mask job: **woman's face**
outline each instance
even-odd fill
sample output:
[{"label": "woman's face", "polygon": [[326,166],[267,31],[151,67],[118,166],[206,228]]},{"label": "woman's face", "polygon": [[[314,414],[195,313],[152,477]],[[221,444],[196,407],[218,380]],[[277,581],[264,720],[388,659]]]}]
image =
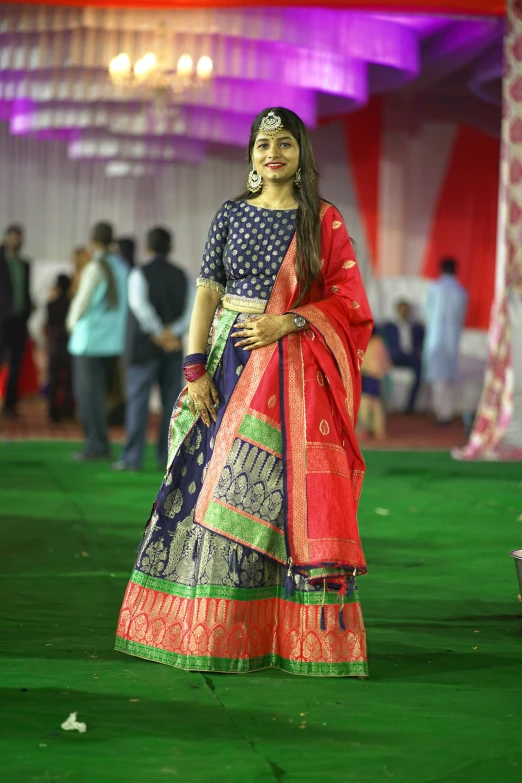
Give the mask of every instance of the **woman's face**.
[{"label": "woman's face", "polygon": [[261,176],[265,182],[283,183],[293,179],[299,166],[300,158],[299,146],[294,136],[287,129],[282,129],[272,136],[261,131],[257,135],[252,152],[252,158],[254,167]]}]

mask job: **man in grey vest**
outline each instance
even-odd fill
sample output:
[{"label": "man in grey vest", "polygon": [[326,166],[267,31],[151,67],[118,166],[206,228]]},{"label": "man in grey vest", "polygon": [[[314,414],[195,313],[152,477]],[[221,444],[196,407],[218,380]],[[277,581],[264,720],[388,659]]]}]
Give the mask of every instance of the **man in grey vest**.
[{"label": "man in grey vest", "polygon": [[172,411],[182,386],[182,352],[181,339],[188,330],[195,294],[195,287],[183,270],[169,261],[172,244],[171,233],[164,228],[157,227],[150,230],[147,235],[147,250],[152,259],[142,267],[136,267],[130,272],[128,285],[129,305],[125,353],[126,377],[126,440],[120,461],[114,464],[114,470],[141,470],[147,431],[150,393],[155,382],[159,385],[162,408],[162,416],[157,443],[157,457],[162,469],[166,465],[168,453],[168,433]]}]

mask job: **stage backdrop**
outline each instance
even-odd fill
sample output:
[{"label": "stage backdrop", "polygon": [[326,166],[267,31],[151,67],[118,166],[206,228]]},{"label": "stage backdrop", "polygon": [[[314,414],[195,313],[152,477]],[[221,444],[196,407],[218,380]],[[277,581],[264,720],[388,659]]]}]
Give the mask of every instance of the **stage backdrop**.
[{"label": "stage backdrop", "polygon": [[[460,277],[471,294],[467,326],[487,329],[494,284],[499,142],[477,130],[431,115],[420,103],[403,101],[391,96],[373,101],[363,111],[326,123],[312,135],[320,174],[322,194],[340,208],[355,240],[363,276],[417,275],[436,276],[439,257],[453,254],[460,263]],[[38,262],[66,262],[74,246],[86,242],[91,224],[103,218],[113,222],[119,235],[133,235],[140,239],[151,225],[164,224],[176,231],[176,258],[196,276],[209,224],[219,205],[243,189],[245,165],[241,151],[222,149],[198,166],[177,164],[159,166],[154,177],[107,177],[103,163],[68,160],[64,144],[9,135],[5,124],[0,124],[0,168],[9,187],[0,189],[0,210],[5,222],[22,222],[27,228],[27,252]]]},{"label": "stage backdrop", "polygon": [[439,260],[444,256],[454,256],[459,264],[459,276],[471,296],[466,326],[484,329],[488,327],[495,277],[496,235],[498,200],[500,141],[476,129],[437,117],[420,102],[405,102],[392,95],[383,100],[376,99],[363,110],[345,118],[350,177],[354,184],[368,255],[374,274],[378,276],[407,275],[437,276]]}]

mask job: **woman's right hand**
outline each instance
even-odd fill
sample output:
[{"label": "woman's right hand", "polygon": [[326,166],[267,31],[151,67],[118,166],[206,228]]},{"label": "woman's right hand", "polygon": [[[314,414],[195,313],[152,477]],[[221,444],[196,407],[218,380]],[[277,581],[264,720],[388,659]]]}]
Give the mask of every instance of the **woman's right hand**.
[{"label": "woman's right hand", "polygon": [[219,403],[219,396],[215,385],[208,373],[206,373],[196,380],[188,383],[189,408],[192,415],[194,416],[199,414],[206,426],[210,426],[211,419],[215,422],[217,419],[217,410]]}]

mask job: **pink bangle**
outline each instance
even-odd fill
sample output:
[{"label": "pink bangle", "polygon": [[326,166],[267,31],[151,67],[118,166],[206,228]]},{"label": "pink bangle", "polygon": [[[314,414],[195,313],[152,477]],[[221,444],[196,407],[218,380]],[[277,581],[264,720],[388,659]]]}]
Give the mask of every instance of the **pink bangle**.
[{"label": "pink bangle", "polygon": [[185,378],[188,383],[192,382],[200,378],[207,372],[207,367],[203,364],[194,364],[183,367],[183,373]]}]

